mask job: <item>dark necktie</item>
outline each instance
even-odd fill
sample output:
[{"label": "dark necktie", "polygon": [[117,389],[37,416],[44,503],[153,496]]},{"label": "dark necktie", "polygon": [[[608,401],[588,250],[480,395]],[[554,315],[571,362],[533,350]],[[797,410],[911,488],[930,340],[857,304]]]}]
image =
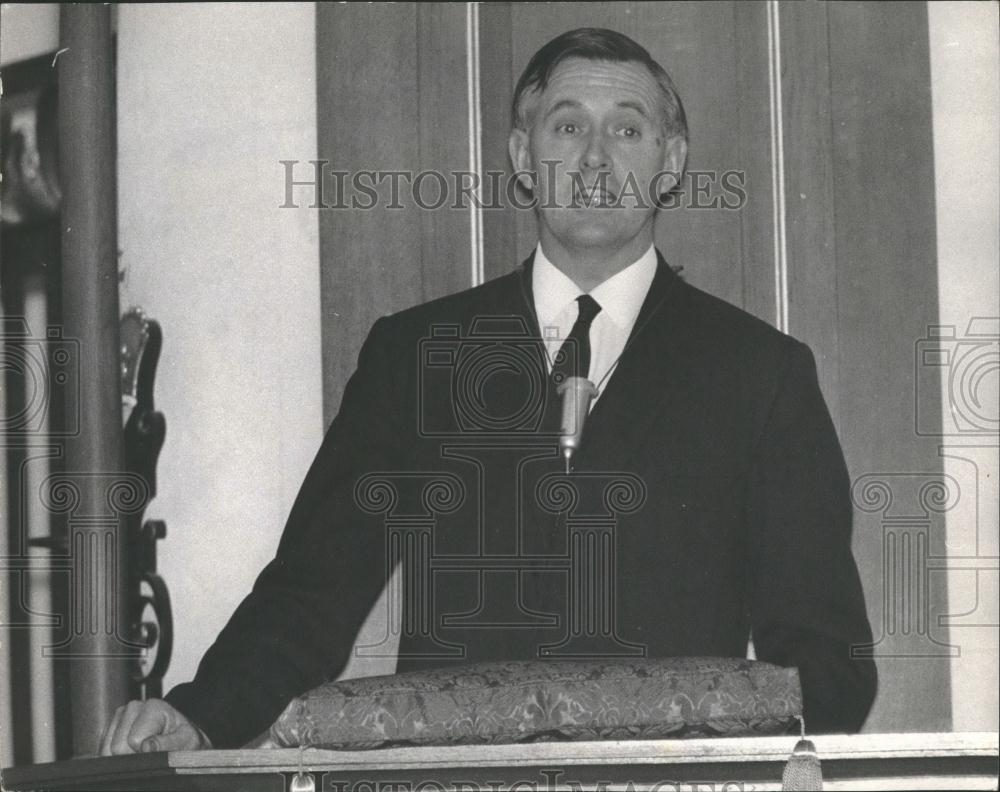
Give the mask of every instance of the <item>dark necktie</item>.
[{"label": "dark necktie", "polygon": [[[558,386],[569,377],[576,376],[589,377],[591,353],[589,331],[593,320],[601,310],[601,306],[588,294],[577,297],[578,317],[555,357],[549,381],[548,397],[544,426],[551,436],[557,436],[560,430],[562,415],[562,397],[557,395]],[[553,566],[543,565],[535,577],[534,592],[539,603],[548,611],[566,616],[566,597],[557,567],[553,561]],[[545,517],[539,522],[538,539],[538,553],[543,556],[559,556],[568,554],[565,521],[565,515]],[[555,455],[552,460],[553,469],[561,470],[563,462]]]},{"label": "dark necktie", "polygon": [[552,384],[556,387],[568,378],[574,376],[589,377],[591,350],[589,335],[590,327],[594,319],[601,310],[601,306],[588,294],[577,297],[578,309],[578,316],[570,332],[557,353],[553,362],[551,377]]}]

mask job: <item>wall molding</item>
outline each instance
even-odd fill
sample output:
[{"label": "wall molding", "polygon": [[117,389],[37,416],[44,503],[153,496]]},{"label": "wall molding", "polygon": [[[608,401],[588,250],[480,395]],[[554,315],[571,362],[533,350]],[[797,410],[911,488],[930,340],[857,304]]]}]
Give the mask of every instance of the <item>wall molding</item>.
[{"label": "wall molding", "polygon": [[784,150],[784,130],[781,51],[780,8],[778,0],[767,0],[768,73],[771,143],[771,176],[773,201],[772,216],[774,251],[775,321],[778,329],[785,333],[789,332],[789,308],[787,254],[787,239],[785,195]]},{"label": "wall molding", "polygon": [[[482,178],[482,120],[480,80],[480,53],[479,4],[475,2],[466,2],[466,37],[469,163],[468,170]],[[482,194],[481,185],[477,184],[473,192],[476,199],[469,212],[470,234],[470,248],[471,286],[478,286],[484,282],[484,256]]]}]

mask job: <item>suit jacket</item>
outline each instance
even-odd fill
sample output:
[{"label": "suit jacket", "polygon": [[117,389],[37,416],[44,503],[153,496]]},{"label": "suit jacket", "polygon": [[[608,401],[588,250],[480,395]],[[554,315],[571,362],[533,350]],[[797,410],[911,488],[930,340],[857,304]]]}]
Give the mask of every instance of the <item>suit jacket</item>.
[{"label": "suit jacket", "polygon": [[744,656],[751,631],[758,659],[800,668],[807,728],[813,732],[859,730],[875,697],[876,675],[872,660],[851,658],[850,646],[872,640],[850,539],[852,519],[848,474],[808,347],[744,312],[687,284],[671,271],[663,257],[619,364],[589,416],[582,445],[567,476],[555,444],[554,408],[531,298],[531,259],[509,276],[378,320],[370,331],[341,404],[290,513],[277,554],[202,660],[194,681],[174,688],[166,698],[202,728],[217,748],[237,747],[266,729],[292,698],[341,672],[359,628],[397,562],[405,566],[399,671],[485,660],[580,656]]}]

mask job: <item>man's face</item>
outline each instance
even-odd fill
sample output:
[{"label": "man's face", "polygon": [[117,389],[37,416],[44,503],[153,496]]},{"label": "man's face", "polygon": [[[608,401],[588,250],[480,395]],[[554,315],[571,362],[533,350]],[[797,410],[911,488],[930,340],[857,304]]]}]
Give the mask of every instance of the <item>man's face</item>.
[{"label": "man's face", "polygon": [[643,64],[596,61],[570,57],[555,69],[544,92],[525,98],[528,131],[513,130],[510,140],[511,156],[516,169],[537,173],[539,232],[543,246],[554,243],[569,252],[598,250],[611,253],[633,246],[645,248],[652,240],[652,224],[656,208],[650,197],[670,190],[676,180],[658,173],[680,171],[687,151],[682,139],[665,137],[661,88]]}]

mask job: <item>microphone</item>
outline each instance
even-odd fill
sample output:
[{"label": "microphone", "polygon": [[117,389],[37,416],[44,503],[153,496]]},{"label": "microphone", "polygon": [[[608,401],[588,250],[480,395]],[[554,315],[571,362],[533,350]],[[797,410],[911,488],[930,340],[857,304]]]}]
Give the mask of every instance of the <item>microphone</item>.
[{"label": "microphone", "polygon": [[568,378],[557,387],[557,394],[562,395],[562,419],[559,445],[561,453],[565,460],[567,475],[570,471],[570,459],[582,442],[584,423],[589,411],[590,402],[598,393],[596,386],[586,377],[573,376]]}]

